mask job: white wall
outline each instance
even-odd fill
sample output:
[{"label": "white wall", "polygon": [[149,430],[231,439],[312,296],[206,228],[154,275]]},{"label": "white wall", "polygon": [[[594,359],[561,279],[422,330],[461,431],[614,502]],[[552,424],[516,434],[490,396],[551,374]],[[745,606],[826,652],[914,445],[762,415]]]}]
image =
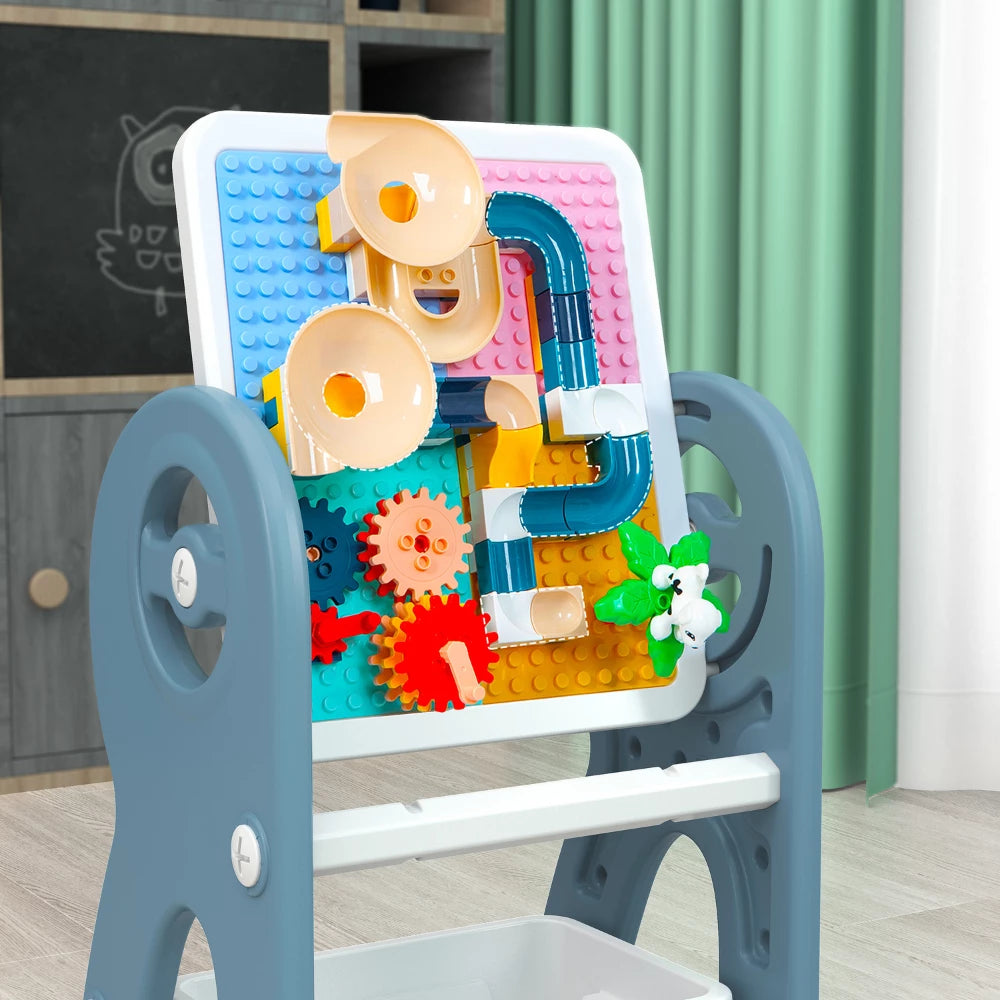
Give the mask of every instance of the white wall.
[{"label": "white wall", "polygon": [[899,784],[905,787],[938,789],[981,788],[1000,790],[1000,54],[1000,0],[908,0],[905,7],[901,502],[899,728]]}]

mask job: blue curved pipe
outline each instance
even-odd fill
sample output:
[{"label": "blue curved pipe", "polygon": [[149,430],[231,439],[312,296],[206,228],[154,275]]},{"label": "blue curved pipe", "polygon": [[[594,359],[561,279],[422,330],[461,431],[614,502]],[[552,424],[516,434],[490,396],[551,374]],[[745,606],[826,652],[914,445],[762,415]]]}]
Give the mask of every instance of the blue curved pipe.
[{"label": "blue curved pipe", "polygon": [[529,254],[535,263],[533,286],[546,390],[557,388],[575,389],[599,386],[599,370],[589,292],[589,275],[584,248],[571,222],[553,205],[527,192],[494,192],[487,203],[486,220],[488,231],[506,245],[516,246]]},{"label": "blue curved pipe", "polygon": [[525,192],[500,191],[493,194],[487,203],[486,222],[489,232],[497,239],[517,246],[529,253],[535,265],[535,293],[541,293],[548,287],[554,296],[589,291],[589,276],[584,248],[572,224],[561,211],[549,202]]},{"label": "blue curved pipe", "polygon": [[525,530],[534,537],[583,535],[608,531],[633,518],[645,502],[652,483],[652,458],[648,433],[620,437],[607,434],[588,446],[588,462],[602,470],[599,479],[595,483],[548,487],[535,487],[527,489],[520,502],[520,519]]}]

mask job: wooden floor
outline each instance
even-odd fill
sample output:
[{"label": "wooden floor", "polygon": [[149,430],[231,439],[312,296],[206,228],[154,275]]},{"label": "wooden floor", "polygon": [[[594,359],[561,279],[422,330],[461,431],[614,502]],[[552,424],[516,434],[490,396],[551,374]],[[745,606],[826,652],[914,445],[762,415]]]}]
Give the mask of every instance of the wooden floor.
[{"label": "wooden floor", "polygon": [[[824,801],[822,951],[822,997],[826,1000],[908,1000],[938,996],[950,1000],[1000,1000],[1000,794],[892,792],[867,805],[861,787],[827,794]],[[90,936],[113,829],[114,797],[107,783],[0,795],[0,1000],[82,999]],[[321,879],[316,884],[316,946],[325,948],[540,912],[559,845],[549,844]],[[325,810],[583,773],[586,753],[582,738],[562,738],[316,767],[316,807]],[[688,842],[673,848],[656,883],[638,944],[708,975],[716,971],[714,904],[704,862]],[[182,972],[204,969],[212,962],[198,928],[188,943]]]}]

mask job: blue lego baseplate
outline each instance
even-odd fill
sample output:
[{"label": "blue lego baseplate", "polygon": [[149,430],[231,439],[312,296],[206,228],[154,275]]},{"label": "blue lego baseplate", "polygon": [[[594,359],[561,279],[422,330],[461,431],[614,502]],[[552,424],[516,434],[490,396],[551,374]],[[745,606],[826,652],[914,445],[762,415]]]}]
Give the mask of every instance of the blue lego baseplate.
[{"label": "blue lego baseplate", "polygon": [[[320,252],[314,205],[339,183],[340,167],[324,155],[225,150],[215,160],[236,395],[264,419],[261,378],[283,364],[292,338],[308,317],[319,310],[350,300],[344,255]],[[449,506],[462,507],[455,447],[450,443],[420,450],[390,468],[367,473],[351,469],[325,476],[296,479],[297,494],[314,504],[325,497],[331,508],[345,506],[348,518],[361,531],[365,514],[375,513],[377,502],[407,488],[413,492],[426,485],[432,496],[444,492]],[[399,702],[386,701],[382,688],[373,681],[378,670],[368,662],[375,648],[366,635],[348,638],[346,652],[333,664],[313,663],[313,717],[314,721],[401,712]],[[342,617],[369,610],[384,614],[392,612],[393,596],[378,597],[374,585],[363,581],[359,589],[350,592],[339,610]],[[458,592],[464,600],[472,597],[468,573],[458,575]]]},{"label": "blue lego baseplate", "polygon": [[[319,477],[299,477],[295,479],[296,493],[314,504],[325,498],[331,510],[344,506],[347,520],[363,530],[365,514],[376,513],[379,499],[391,498],[403,488],[415,493],[425,485],[432,497],[444,492],[449,507],[462,507],[456,448],[450,442],[435,447],[421,448],[395,465],[375,471],[346,470]],[[400,701],[386,701],[383,686],[374,684],[378,669],[368,662],[376,648],[366,635],[347,638],[347,649],[334,664],[312,663],[312,721],[401,713]],[[362,581],[360,588],[348,593],[338,612],[343,617],[366,611],[374,611],[380,615],[391,614],[394,602],[393,595],[378,596],[374,583]],[[457,576],[459,594],[464,601],[472,597],[469,574],[460,572]],[[450,588],[443,588],[444,595],[453,592]]]},{"label": "blue lego baseplate", "polygon": [[279,154],[261,151],[225,150],[215,159],[226,286],[237,397],[250,405],[258,415],[264,416],[260,379],[283,363],[292,337],[310,315],[322,309],[350,300],[344,255],[322,253],[319,249],[315,204],[339,184],[340,166],[321,154]]}]

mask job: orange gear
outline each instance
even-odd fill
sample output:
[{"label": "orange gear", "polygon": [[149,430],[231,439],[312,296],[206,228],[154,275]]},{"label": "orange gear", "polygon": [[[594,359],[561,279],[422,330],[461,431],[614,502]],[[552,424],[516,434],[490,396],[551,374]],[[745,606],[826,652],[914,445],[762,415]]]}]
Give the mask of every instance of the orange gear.
[{"label": "orange gear", "polygon": [[464,539],[471,527],[462,522],[460,508],[448,508],[444,493],[432,499],[426,487],[421,487],[414,496],[408,489],[378,503],[378,513],[365,515],[367,529],[357,536],[366,546],[360,558],[369,565],[364,579],[378,582],[378,592],[383,595],[392,592],[400,598],[428,593],[440,594],[444,587],[457,588],[457,574],[469,572],[465,556],[472,552],[472,546]]},{"label": "orange gear", "polygon": [[497,634],[487,630],[489,615],[480,612],[474,600],[463,601],[456,593],[443,598],[437,595],[424,595],[415,603],[398,603],[393,617],[383,617],[384,632],[371,637],[377,648],[370,662],[381,669],[375,681],[387,685],[386,698],[391,701],[399,700],[403,709],[446,711],[450,703],[456,710],[483,698],[483,686],[493,681],[492,665],[500,655],[489,647],[497,641]]}]

